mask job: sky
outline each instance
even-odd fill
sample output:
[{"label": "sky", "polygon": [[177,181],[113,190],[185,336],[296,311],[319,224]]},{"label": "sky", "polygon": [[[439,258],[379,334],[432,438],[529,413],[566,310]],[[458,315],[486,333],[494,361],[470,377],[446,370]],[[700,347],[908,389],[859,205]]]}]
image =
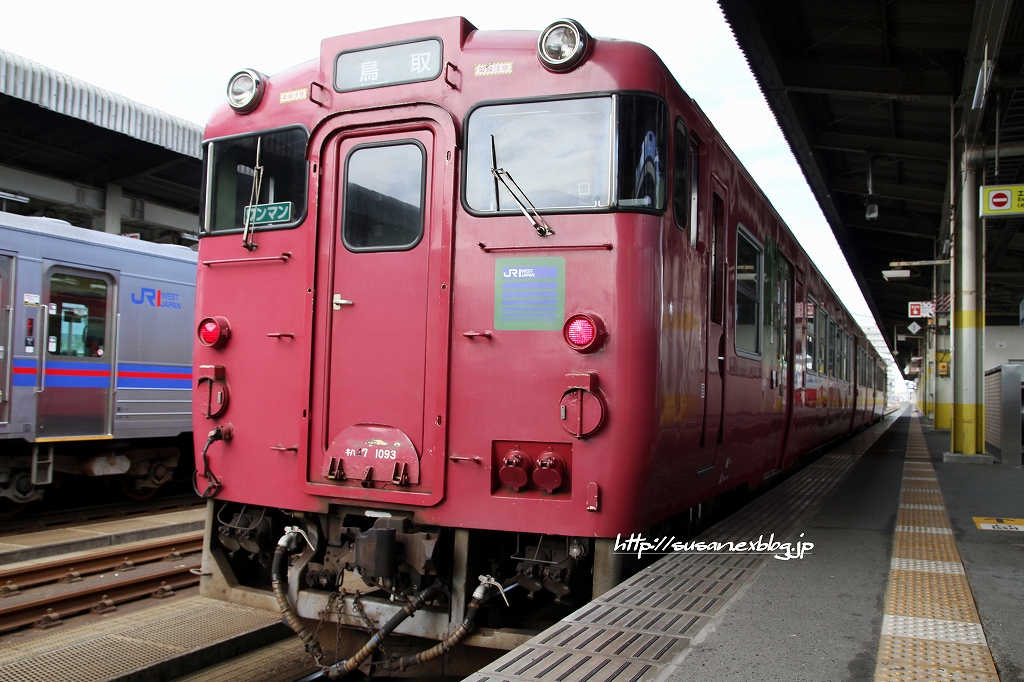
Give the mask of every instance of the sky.
[{"label": "sky", "polygon": [[[188,0],[168,2],[52,0],[44,3],[8,3],[0,27],[1,48],[200,125],[223,100],[227,79],[239,69],[249,67],[270,75],[318,56],[322,38],[401,23],[461,14],[481,30],[539,30],[562,15],[549,1],[523,0],[491,4],[461,0],[367,2],[308,0],[228,2]],[[891,359],[855,280],[721,12],[714,0],[650,0],[638,12],[624,11],[622,2],[597,1],[572,6],[571,17],[581,22],[590,34],[642,42],[658,53],[687,93],[699,104],[779,212],[849,310],[887,358]]]}]

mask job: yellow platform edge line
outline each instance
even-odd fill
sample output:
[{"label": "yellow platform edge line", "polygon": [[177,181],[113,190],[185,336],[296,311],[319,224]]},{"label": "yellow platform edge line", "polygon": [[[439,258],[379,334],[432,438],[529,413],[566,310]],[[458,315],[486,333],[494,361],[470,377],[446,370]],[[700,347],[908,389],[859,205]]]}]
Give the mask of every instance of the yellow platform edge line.
[{"label": "yellow platform edge line", "polygon": [[[950,525],[941,491],[918,492],[921,481],[906,480],[924,473],[935,476],[919,419],[913,415],[910,425],[901,486],[900,511],[897,517],[884,610],[884,621],[891,625],[890,630],[883,629],[879,644],[874,680],[880,682],[916,679],[968,679],[989,682],[1000,682],[966,575],[901,570],[896,567],[897,559],[918,560],[922,557],[943,557],[944,561],[962,566],[954,537],[950,534],[915,532],[907,527],[904,504],[922,504],[924,495],[943,509],[927,510],[933,526],[949,529]],[[982,643],[966,641],[979,632]]]}]

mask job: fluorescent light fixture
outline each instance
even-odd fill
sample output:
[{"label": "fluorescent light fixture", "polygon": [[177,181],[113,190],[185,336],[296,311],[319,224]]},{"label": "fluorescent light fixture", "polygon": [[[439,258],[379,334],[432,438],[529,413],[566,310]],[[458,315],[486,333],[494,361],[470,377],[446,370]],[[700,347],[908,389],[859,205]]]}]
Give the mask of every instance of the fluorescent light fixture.
[{"label": "fluorescent light fixture", "polygon": [[0,199],[12,201],[19,203],[28,203],[30,200],[30,198],[22,195],[0,191]]},{"label": "fluorescent light fixture", "polygon": [[883,270],[882,272],[883,278],[887,281],[894,279],[904,279],[909,278],[911,273],[910,270],[901,269],[897,270]]}]

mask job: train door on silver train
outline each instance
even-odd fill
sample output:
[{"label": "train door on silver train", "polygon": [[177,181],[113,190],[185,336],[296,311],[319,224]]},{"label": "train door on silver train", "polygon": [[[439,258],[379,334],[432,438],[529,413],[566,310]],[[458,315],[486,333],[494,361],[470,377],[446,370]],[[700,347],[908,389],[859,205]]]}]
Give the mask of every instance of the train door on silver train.
[{"label": "train door on silver train", "polygon": [[329,333],[328,403],[325,424],[330,440],[357,425],[379,425],[381,435],[374,436],[383,448],[372,448],[363,463],[367,476],[380,481],[392,481],[394,461],[378,461],[373,457],[403,461],[401,443],[410,441],[420,457],[435,444],[426,424],[433,421],[433,403],[438,349],[436,345],[438,293],[427,284],[432,273],[432,251],[439,242],[440,223],[433,208],[441,204],[438,192],[443,183],[435,170],[435,141],[438,131],[420,124],[402,132],[341,138],[337,145],[337,186],[331,292],[333,297]]},{"label": "train door on silver train", "polygon": [[14,258],[10,256],[0,255],[0,424],[8,424],[10,417],[10,403],[11,371],[13,351],[11,347],[13,342],[13,316],[14,312],[13,297],[14,293],[13,270]]},{"label": "train door on silver train", "polygon": [[57,265],[44,261],[44,271],[40,360],[36,386],[37,400],[36,441],[111,438],[112,361],[115,356],[115,279],[111,274]]},{"label": "train door on silver train", "polygon": [[724,383],[725,367],[725,335],[724,328],[726,235],[726,188],[716,181],[712,193],[710,232],[707,239],[708,277],[708,313],[706,317],[705,407],[698,471],[714,465],[717,444],[722,443],[722,421],[724,413],[725,389]]}]

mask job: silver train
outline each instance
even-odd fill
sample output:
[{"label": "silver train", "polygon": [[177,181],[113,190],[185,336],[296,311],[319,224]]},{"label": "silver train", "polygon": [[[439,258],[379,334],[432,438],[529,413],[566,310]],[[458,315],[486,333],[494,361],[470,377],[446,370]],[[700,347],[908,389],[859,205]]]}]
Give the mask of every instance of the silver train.
[{"label": "silver train", "polygon": [[197,254],[186,247],[156,244],[75,227],[63,221],[0,213],[0,513],[38,499],[61,475],[118,476],[128,497],[146,498],[171,479],[172,471],[191,454],[191,363]]}]

